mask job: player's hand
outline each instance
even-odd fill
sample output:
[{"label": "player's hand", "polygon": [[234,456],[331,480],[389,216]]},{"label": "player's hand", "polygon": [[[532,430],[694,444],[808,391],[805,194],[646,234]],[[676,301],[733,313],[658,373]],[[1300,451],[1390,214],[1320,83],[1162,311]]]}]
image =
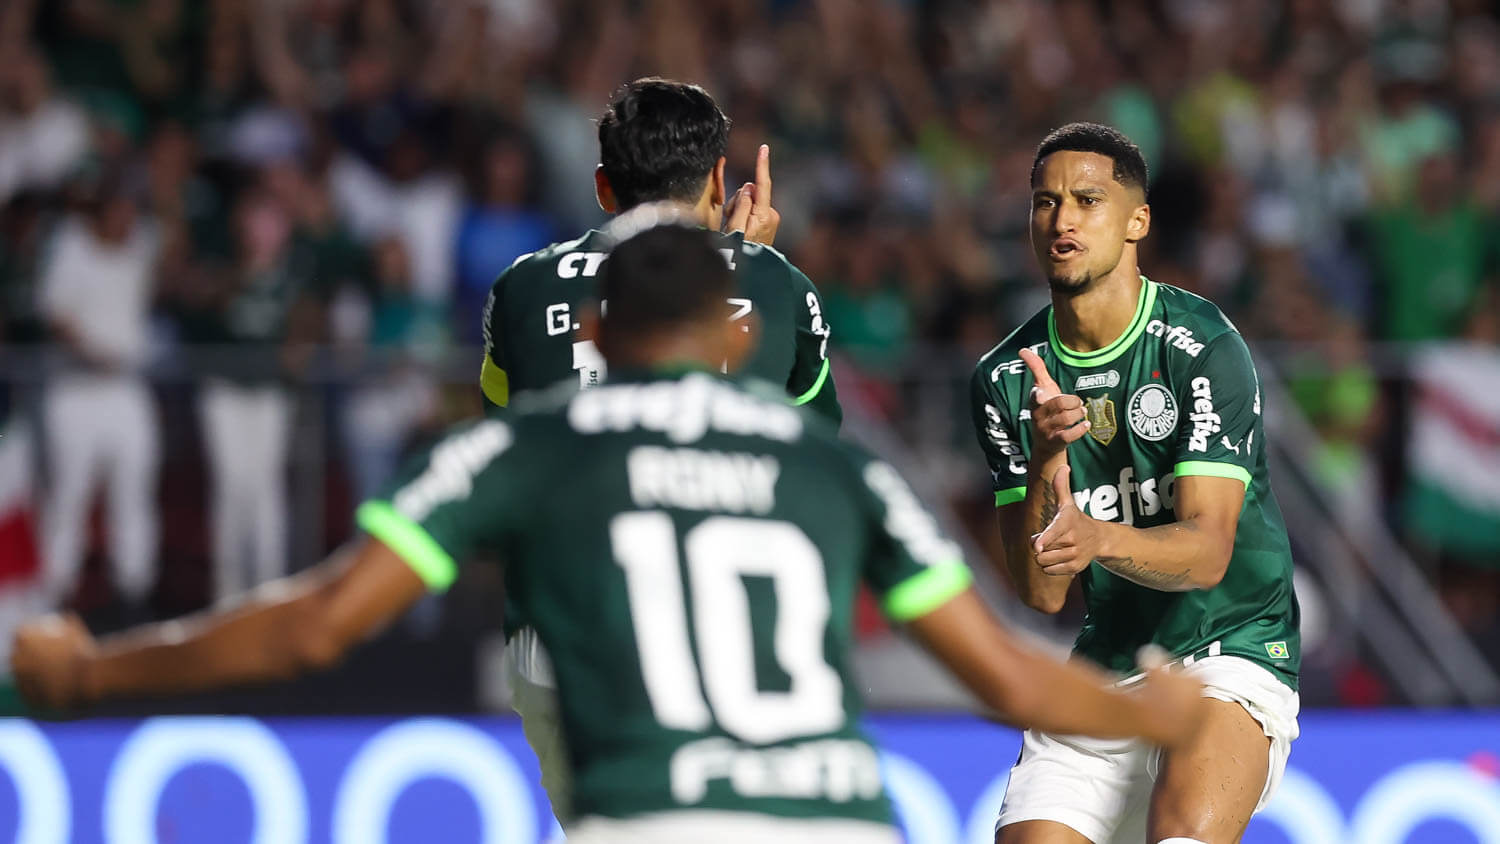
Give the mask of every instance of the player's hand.
[{"label": "player's hand", "polygon": [[1035,383],[1031,395],[1034,458],[1038,463],[1065,451],[1067,446],[1084,436],[1091,426],[1085,418],[1082,400],[1076,395],[1063,393],[1048,372],[1040,356],[1027,347],[1019,352],[1021,359],[1032,373]]},{"label": "player's hand", "polygon": [[725,232],[743,231],[746,241],[769,245],[773,244],[781,220],[779,212],[771,205],[771,181],[769,163],[770,151],[768,145],[762,144],[759,149],[754,182],[743,185],[730,200],[725,211]]},{"label": "player's hand", "polygon": [[1136,689],[1150,713],[1152,732],[1148,737],[1152,742],[1168,749],[1184,746],[1195,737],[1207,714],[1201,684],[1180,672],[1173,672],[1167,666],[1169,655],[1159,646],[1148,645],[1140,649],[1137,658],[1138,665],[1147,671],[1144,681]]},{"label": "player's hand", "polygon": [[1055,499],[1057,510],[1050,522],[1042,531],[1031,538],[1037,563],[1046,574],[1057,576],[1074,575],[1086,568],[1098,554],[1098,521],[1082,513],[1077,506],[1070,487],[1070,468],[1064,464],[1052,477],[1050,494],[1046,497],[1049,504]]},{"label": "player's hand", "polygon": [[83,675],[84,664],[95,653],[96,641],[77,616],[70,613],[65,615],[50,615],[22,625],[15,633],[11,655],[11,668],[19,692],[29,705],[53,709],[67,709],[85,702]]}]

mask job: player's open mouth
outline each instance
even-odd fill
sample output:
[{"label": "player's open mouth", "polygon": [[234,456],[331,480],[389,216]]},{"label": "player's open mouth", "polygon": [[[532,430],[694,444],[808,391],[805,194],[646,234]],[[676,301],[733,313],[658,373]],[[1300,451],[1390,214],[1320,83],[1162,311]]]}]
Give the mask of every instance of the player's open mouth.
[{"label": "player's open mouth", "polygon": [[1083,251],[1083,247],[1075,241],[1070,239],[1059,239],[1052,244],[1049,250],[1049,256],[1054,260],[1066,260]]}]

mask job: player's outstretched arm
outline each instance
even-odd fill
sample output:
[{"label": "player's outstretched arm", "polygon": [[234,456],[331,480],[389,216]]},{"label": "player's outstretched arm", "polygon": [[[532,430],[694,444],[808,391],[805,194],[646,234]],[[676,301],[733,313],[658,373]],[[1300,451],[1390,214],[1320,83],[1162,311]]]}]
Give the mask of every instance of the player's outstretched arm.
[{"label": "player's outstretched arm", "polygon": [[48,616],[18,628],[10,661],[19,691],[30,704],[56,709],[67,709],[106,699],[187,693],[243,684],[287,679],[304,672],[330,667],[355,645],[376,634],[426,593],[426,587],[411,567],[379,540],[366,539],[307,571],[262,585],[238,602],[178,620],[143,626],[95,641],[76,616]]},{"label": "player's outstretched arm", "polygon": [[1100,521],[1083,514],[1065,492],[1068,487],[1068,469],[1062,469],[1056,482],[1058,495],[1067,498],[1053,523],[1032,541],[1038,564],[1044,572],[1072,576],[1094,562],[1137,584],[1162,591],[1184,591],[1213,588],[1223,579],[1232,554],[1246,487],[1240,479],[1208,476],[1182,476],[1176,480],[1176,522],[1149,528],[1134,528],[1123,524]]},{"label": "player's outstretched arm", "polygon": [[1082,734],[1106,738],[1139,737],[1168,748],[1186,743],[1195,733],[1205,713],[1199,684],[1183,676],[1169,674],[1158,666],[1148,674],[1147,679],[1127,693],[1108,689],[1109,679],[1100,672],[1076,663],[1060,663],[1022,644],[998,622],[971,588],[908,624],[909,631],[986,705],[994,709],[1001,719],[1018,726],[1065,734]]}]

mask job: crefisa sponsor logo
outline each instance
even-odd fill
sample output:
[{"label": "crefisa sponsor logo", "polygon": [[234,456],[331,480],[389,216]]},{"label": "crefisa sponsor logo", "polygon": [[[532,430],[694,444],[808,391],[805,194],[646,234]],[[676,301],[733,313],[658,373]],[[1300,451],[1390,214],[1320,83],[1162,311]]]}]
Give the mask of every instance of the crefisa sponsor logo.
[{"label": "crefisa sponsor logo", "polygon": [[1182,351],[1191,357],[1197,357],[1202,351],[1205,344],[1197,340],[1191,330],[1180,326],[1169,326],[1159,320],[1151,320],[1146,327],[1146,334],[1163,338],[1166,344]]},{"label": "crefisa sponsor logo", "polygon": [[1222,419],[1214,410],[1210,379],[1201,376],[1193,379],[1191,383],[1193,404],[1189,419],[1193,426],[1189,439],[1189,451],[1205,452],[1212,436],[1221,430]]}]

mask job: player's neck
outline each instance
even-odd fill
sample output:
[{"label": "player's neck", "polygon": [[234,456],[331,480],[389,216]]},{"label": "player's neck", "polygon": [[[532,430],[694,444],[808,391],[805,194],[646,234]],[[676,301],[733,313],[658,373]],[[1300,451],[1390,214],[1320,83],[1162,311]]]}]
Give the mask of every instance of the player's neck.
[{"label": "player's neck", "polygon": [[624,341],[616,345],[607,341],[601,350],[605,352],[606,361],[611,371],[622,370],[637,372],[666,373],[679,373],[692,370],[717,371],[725,354],[723,349],[703,340],[690,331],[679,333],[658,333],[640,337],[620,338]]},{"label": "player's neck", "polygon": [[1086,353],[1106,348],[1126,332],[1135,316],[1144,284],[1133,261],[1122,261],[1120,266],[1109,275],[1094,282],[1084,291],[1072,295],[1054,291],[1052,295],[1053,311],[1058,337],[1070,351]]}]

